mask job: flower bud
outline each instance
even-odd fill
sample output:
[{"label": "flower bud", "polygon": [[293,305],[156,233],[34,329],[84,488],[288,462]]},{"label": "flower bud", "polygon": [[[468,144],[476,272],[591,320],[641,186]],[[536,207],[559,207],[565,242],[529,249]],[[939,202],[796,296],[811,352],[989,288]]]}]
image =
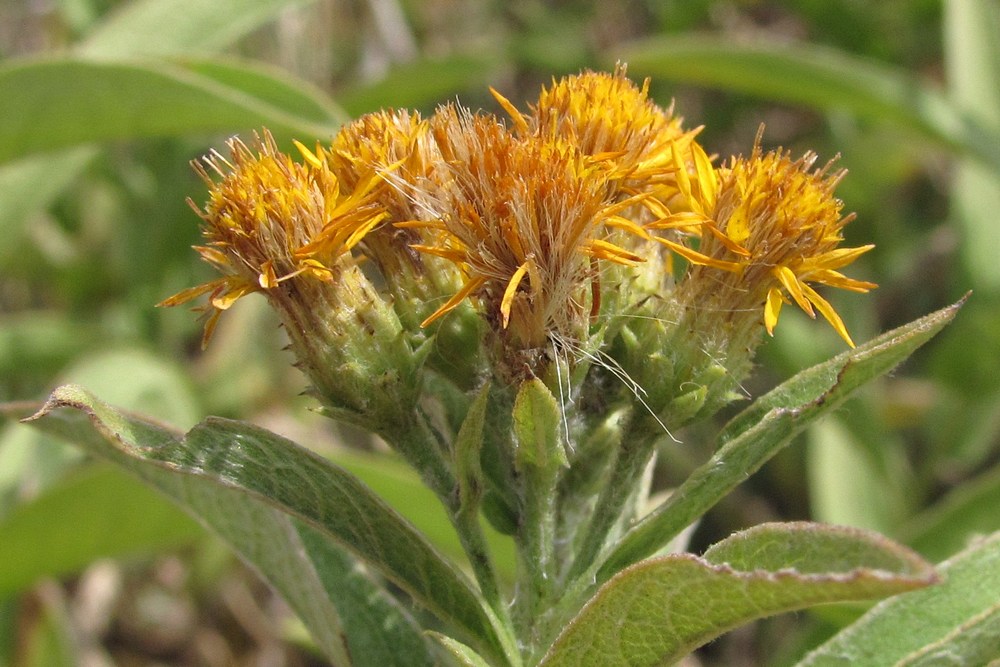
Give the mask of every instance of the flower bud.
[{"label": "flower bud", "polygon": [[395,313],[361,271],[351,251],[365,234],[384,220],[387,211],[376,201],[378,179],[374,176],[358,180],[347,188],[332,170],[324,152],[316,154],[300,146],[305,162],[298,162],[280,151],[267,132],[256,139],[253,150],[238,139],[230,142],[230,159],[216,153],[193,166],[209,186],[209,199],[203,210],[194,207],[203,220],[204,246],[197,248],[201,256],[223,274],[220,278],[168,298],[159,305],[174,306],[207,293],[205,343],[209,339],[218,317],[242,296],[261,291],[276,310],[289,337],[298,364],[312,382],[312,391],[327,409],[339,417],[378,429],[415,405],[421,353],[412,348]]}]

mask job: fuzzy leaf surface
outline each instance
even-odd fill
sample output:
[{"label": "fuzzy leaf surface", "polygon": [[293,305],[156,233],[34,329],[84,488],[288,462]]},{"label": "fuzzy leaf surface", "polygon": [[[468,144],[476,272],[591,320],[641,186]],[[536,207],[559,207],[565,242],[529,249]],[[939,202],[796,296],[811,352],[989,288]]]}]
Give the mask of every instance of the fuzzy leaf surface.
[{"label": "fuzzy leaf surface", "polygon": [[[324,585],[324,573],[314,569],[319,556],[306,558],[312,563],[317,585],[302,585],[303,577],[287,563],[260,565],[261,561],[294,557],[297,553],[324,550],[322,558],[337,564],[336,548],[345,548],[401,587],[421,604],[489,649],[495,647],[493,629],[478,596],[466,578],[432,548],[416,530],[351,474],[274,433],[240,422],[211,417],[182,435],[151,422],[120,412],[98,401],[77,386],[58,388],[33,423],[78,443],[92,453],[111,459],[163,490],[201,517],[274,581],[278,590],[303,586],[306,590],[292,590],[302,601],[289,600],[313,632],[336,634],[340,621],[324,631],[321,618],[309,618],[310,606],[319,605],[331,613],[336,611],[329,597],[355,568],[342,572],[336,585]],[[416,635],[413,625],[398,608],[389,624]],[[271,554],[272,549],[283,550],[285,554]],[[377,589],[357,592],[367,596]],[[74,411],[54,410],[67,407]]]},{"label": "fuzzy leaf surface", "polygon": [[929,585],[937,580],[933,568],[911,551],[877,535],[859,530],[804,523],[767,524],[736,534],[710,548],[702,558],[686,553],[648,559],[623,570],[606,583],[565,628],[541,663],[544,667],[590,666],[633,667],[671,664],[727,630],[755,619],[823,603],[876,599]]},{"label": "fuzzy leaf surface", "polygon": [[881,602],[859,619],[803,659],[797,667],[908,665],[981,665],[1000,658],[1000,531],[974,545],[939,566],[943,584]]}]

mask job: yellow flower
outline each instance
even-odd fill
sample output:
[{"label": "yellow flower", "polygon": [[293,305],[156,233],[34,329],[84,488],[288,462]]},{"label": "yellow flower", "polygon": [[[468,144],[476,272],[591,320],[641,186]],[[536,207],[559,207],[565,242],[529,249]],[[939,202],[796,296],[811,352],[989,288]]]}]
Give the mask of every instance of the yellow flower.
[{"label": "yellow flower", "polygon": [[811,284],[820,284],[863,293],[877,286],[873,283],[851,279],[838,271],[874,246],[840,248],[843,227],[855,216],[841,214],[842,204],[832,193],[845,172],[841,170],[830,173],[830,164],[813,171],[817,156],[811,152],[794,161],[785,150],[762,153],[758,142],[749,158],[734,158],[729,166],[715,171],[705,153],[695,146],[693,175],[680,170],[678,184],[687,209],[648,225],[649,229],[678,229],[691,233],[699,240],[697,248],[665,238],[659,240],[694,265],[683,283],[690,293],[712,291],[716,302],[731,299],[731,307],[763,308],[763,321],[768,334],[773,333],[783,303],[793,301],[812,318],[817,310],[849,345],[854,345],[843,322],[829,302],[817,293]]},{"label": "yellow flower", "polygon": [[471,295],[480,298],[485,316],[497,331],[506,330],[516,346],[524,349],[541,347],[556,333],[579,339],[599,302],[590,290],[598,278],[598,259],[633,266],[643,258],[606,240],[609,227],[622,226],[644,234],[635,224],[619,219],[615,215],[624,204],[606,201],[606,178],[571,145],[528,136],[515,136],[494,118],[446,106],[432,119],[432,133],[443,159],[435,190],[426,197],[438,208],[431,221],[403,223],[403,227],[420,228],[436,236],[416,249],[454,261],[466,277],[463,287],[423,322],[424,326],[448,312]]},{"label": "yellow flower", "polygon": [[367,114],[342,127],[332,142],[328,157],[331,167],[346,188],[354,188],[375,174],[381,175],[383,181],[379,186],[379,200],[396,222],[415,218],[412,188],[429,177],[439,156],[433,143],[428,137],[428,125],[418,112],[390,109]]},{"label": "yellow flower", "polygon": [[265,131],[262,136],[257,136],[252,149],[238,139],[229,141],[230,159],[215,153],[192,165],[209,186],[209,199],[203,210],[188,201],[204,221],[203,234],[207,244],[196,248],[200,255],[222,273],[223,277],[181,292],[161,302],[160,306],[176,306],[208,293],[210,302],[201,309],[210,312],[205,328],[204,343],[210,338],[219,316],[241,297],[257,291],[273,291],[285,282],[296,277],[329,281],[335,277],[338,258],[355,246],[365,234],[385,217],[385,211],[371,199],[375,178],[359,181],[352,190],[342,190],[340,182],[331,170],[325,152],[314,153],[299,145],[305,159],[304,164],[279,151],[272,136]]},{"label": "yellow flower", "polygon": [[626,68],[620,65],[611,73],[587,71],[555,81],[550,88],[544,88],[529,115],[522,115],[511,102],[491,88],[493,95],[513,120],[516,130],[523,135],[532,134],[569,143],[608,172],[609,184],[625,196],[641,192],[654,193],[664,201],[676,193],[676,171],[684,165],[676,163],[676,155],[689,155],[690,146],[701,128],[684,131],[681,119],[673,115],[672,108],[664,109],[648,98],[649,79],[640,88],[626,76]]}]

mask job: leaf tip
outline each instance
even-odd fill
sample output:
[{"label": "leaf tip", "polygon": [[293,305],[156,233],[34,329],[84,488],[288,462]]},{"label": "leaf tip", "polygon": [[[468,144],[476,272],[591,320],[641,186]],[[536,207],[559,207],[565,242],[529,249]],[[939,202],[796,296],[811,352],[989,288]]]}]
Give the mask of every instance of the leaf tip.
[{"label": "leaf tip", "polygon": [[23,424],[31,423],[45,417],[53,411],[62,407],[82,407],[89,395],[82,387],[72,384],[65,384],[54,389],[43,404],[32,414],[19,420]]}]

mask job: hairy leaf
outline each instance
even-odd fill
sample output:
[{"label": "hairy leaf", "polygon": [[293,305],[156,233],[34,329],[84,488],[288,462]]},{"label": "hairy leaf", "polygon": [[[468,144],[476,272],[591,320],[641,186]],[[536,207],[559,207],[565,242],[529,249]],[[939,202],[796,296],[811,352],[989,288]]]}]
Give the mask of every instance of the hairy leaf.
[{"label": "hairy leaf", "polygon": [[1000,532],[996,532],[938,567],[943,584],[882,602],[798,663],[799,667],[909,665],[979,665],[1000,658]]},{"label": "hairy leaf", "polygon": [[[254,563],[275,557],[272,548],[296,553],[294,535],[305,527],[320,534],[325,541],[311,540],[311,550],[332,542],[347,549],[409,593],[414,599],[491,651],[497,647],[495,631],[479,597],[466,578],[432,548],[423,537],[371,491],[346,471],[274,434],[248,424],[216,418],[207,419],[183,436],[156,424],[122,413],[100,402],[76,386],[59,387],[33,423],[82,444],[88,451],[111,459],[164,490],[206,520]],[[313,632],[332,634],[339,623],[324,631],[318,618],[305,618],[302,605],[323,605],[316,592],[301,589],[298,610]],[[293,571],[284,575],[286,587],[301,586]],[[274,540],[277,524],[285,525],[285,536]],[[412,629],[409,623],[396,613],[398,627]],[[281,565],[264,570],[269,577],[282,571]],[[55,411],[63,406],[77,410],[73,412]],[[103,437],[85,436],[94,429]]]},{"label": "hairy leaf", "polygon": [[768,524],[737,534],[710,548],[702,558],[685,553],[645,560],[622,571],[605,584],[563,631],[541,663],[545,667],[568,666],[635,667],[670,664],[727,630],[754,619],[823,603],[879,598],[928,585],[937,579],[932,567],[910,551],[876,535],[854,529],[799,523],[791,524]]}]

